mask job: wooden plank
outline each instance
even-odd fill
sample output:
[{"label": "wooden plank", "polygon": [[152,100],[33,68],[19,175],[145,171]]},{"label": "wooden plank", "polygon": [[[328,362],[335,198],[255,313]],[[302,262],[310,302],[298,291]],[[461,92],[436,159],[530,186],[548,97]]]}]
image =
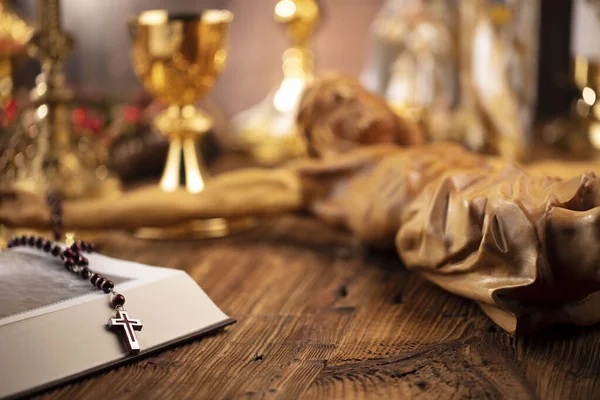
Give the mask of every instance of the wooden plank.
[{"label": "wooden plank", "polygon": [[452,341],[423,346],[417,350],[398,355],[381,358],[371,358],[324,368],[306,397],[338,398],[350,394],[355,398],[367,398],[378,396],[393,398],[500,398],[523,399],[536,398],[520,371],[514,369],[501,355],[492,343],[484,343],[476,338],[472,338],[464,342]]},{"label": "wooden plank", "polygon": [[147,242],[114,232],[100,238],[102,253],[121,258],[186,270],[226,312],[240,321],[222,333],[178,347],[129,365],[74,383],[44,394],[45,398],[158,398],[342,398],[542,398],[547,399],[600,398],[599,363],[600,328],[556,328],[529,338],[515,338],[499,330],[473,303],[449,294],[403,269],[395,254],[378,252],[363,247],[347,234],[325,227],[311,218],[287,216],[262,223],[256,230],[221,240]]}]

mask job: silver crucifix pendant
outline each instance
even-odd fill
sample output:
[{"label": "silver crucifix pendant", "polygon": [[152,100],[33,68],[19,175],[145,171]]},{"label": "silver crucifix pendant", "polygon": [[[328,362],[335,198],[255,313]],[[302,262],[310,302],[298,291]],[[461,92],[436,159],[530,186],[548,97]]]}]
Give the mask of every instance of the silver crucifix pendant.
[{"label": "silver crucifix pendant", "polygon": [[134,331],[141,331],[143,326],[141,321],[137,319],[130,319],[127,312],[124,310],[117,310],[115,318],[111,318],[107,325],[112,331],[121,330],[123,335],[124,343],[130,354],[133,355],[140,353],[140,346],[135,334]]}]

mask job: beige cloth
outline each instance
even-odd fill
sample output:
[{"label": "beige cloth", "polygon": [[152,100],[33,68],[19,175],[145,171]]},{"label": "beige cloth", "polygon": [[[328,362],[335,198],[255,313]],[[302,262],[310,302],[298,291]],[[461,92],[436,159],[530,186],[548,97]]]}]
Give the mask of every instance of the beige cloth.
[{"label": "beige cloth", "polygon": [[599,228],[600,182],[592,172],[567,180],[557,177],[541,176],[534,166],[531,174],[516,165],[476,155],[450,143],[402,149],[391,146],[362,149],[329,161],[327,166],[298,168],[305,183],[307,206],[321,219],[348,228],[363,240],[378,246],[394,246],[405,266],[448,291],[476,301],[487,315],[506,330],[513,333],[531,331],[550,324],[565,322],[587,325],[600,321],[599,268],[600,263]]}]

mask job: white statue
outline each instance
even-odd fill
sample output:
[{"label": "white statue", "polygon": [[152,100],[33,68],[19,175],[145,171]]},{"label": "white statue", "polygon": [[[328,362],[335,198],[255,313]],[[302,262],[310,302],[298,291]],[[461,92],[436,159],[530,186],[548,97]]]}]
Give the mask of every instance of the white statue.
[{"label": "white statue", "polygon": [[511,158],[523,158],[529,139],[529,132],[533,122],[537,88],[537,51],[539,0],[508,0],[502,1],[480,0],[387,0],[373,23],[373,51],[360,80],[369,89],[384,96],[398,112],[411,114],[422,123],[431,140],[457,140],[475,150],[501,154]]}]

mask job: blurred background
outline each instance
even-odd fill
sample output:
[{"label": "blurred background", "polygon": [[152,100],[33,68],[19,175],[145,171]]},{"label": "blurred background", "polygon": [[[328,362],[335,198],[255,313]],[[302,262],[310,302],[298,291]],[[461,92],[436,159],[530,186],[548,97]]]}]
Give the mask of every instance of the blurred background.
[{"label": "blurred background", "polygon": [[[235,20],[231,26],[230,53],[226,67],[210,94],[221,106],[226,115],[230,116],[260,101],[272,86],[281,81],[281,56],[289,43],[280,26],[273,21],[274,0],[132,0],[118,1],[62,0],[64,29],[76,37],[76,44],[67,62],[67,79],[83,92],[128,97],[136,96],[142,88],[134,73],[130,60],[131,41],[127,31],[127,19],[147,9],[164,8],[173,11],[197,12],[209,8],[225,8],[234,12]],[[319,0],[322,14],[313,43],[316,71],[336,70],[357,78],[369,53],[371,40],[369,36],[371,24],[383,5],[384,0]],[[541,4],[539,96],[538,116],[551,116],[567,111],[569,99],[569,53],[572,0],[542,0]],[[8,0],[9,5],[27,21],[34,21],[36,0]],[[36,69],[34,60],[29,67],[16,73],[18,84],[33,86]]]},{"label": "blurred background", "polygon": [[[159,176],[176,135],[168,132],[174,121],[161,125],[160,114],[173,104],[160,95],[142,71],[161,61],[127,28],[130,19],[150,9],[165,9],[171,13],[198,13],[207,9],[228,9],[235,16],[229,27],[229,40],[223,40],[227,61],[218,54],[213,59],[219,70],[186,111],[200,122],[200,107],[206,111],[210,121],[209,135],[198,134],[200,160],[209,162],[224,149],[245,152],[260,164],[274,165],[304,153],[297,136],[295,119],[302,90],[317,77],[330,70],[357,80],[370,91],[380,95],[397,114],[418,124],[430,141],[449,140],[460,142],[469,149],[521,161],[551,156],[585,159],[596,158],[600,147],[600,106],[596,101],[600,53],[600,1],[584,0],[164,0],[91,1],[85,0],[0,0],[0,39],[3,67],[0,131],[0,176],[3,180],[22,181],[37,179],[36,189],[52,175],[77,177],[83,164],[93,179],[104,181],[112,174],[124,180]],[[75,197],[90,192],[91,184],[82,182],[70,190]],[[171,86],[190,71],[176,71],[168,76]],[[148,58],[133,62],[132,51],[148,51]],[[167,35],[153,44],[164,47],[170,39]],[[78,153],[68,162],[60,161],[73,153]],[[184,159],[173,159],[172,169]],[[198,75],[193,82],[199,82],[207,76]],[[202,38],[184,37],[197,43]],[[52,9],[60,5],[59,17]]]},{"label": "blurred background", "polygon": [[[127,29],[127,19],[145,10],[158,8],[178,12],[197,12],[210,8],[223,8],[231,10],[235,16],[231,27],[228,62],[210,94],[221,107],[226,116],[230,116],[262,100],[271,88],[281,82],[281,61],[283,51],[289,47],[289,41],[284,34],[282,27],[272,19],[276,0],[132,0],[118,1],[62,0],[63,28],[76,38],[76,44],[66,63],[67,79],[84,93],[112,95],[132,98],[142,90],[141,83],[134,73],[130,58],[131,42]],[[317,70],[337,70],[358,77],[367,51],[369,26],[382,4],[382,0],[327,0],[321,2],[323,15],[313,41]],[[35,19],[35,0],[14,0],[9,2],[18,14],[31,21]],[[18,83],[33,86],[36,73],[35,61],[31,61],[30,70],[18,72]]]}]

